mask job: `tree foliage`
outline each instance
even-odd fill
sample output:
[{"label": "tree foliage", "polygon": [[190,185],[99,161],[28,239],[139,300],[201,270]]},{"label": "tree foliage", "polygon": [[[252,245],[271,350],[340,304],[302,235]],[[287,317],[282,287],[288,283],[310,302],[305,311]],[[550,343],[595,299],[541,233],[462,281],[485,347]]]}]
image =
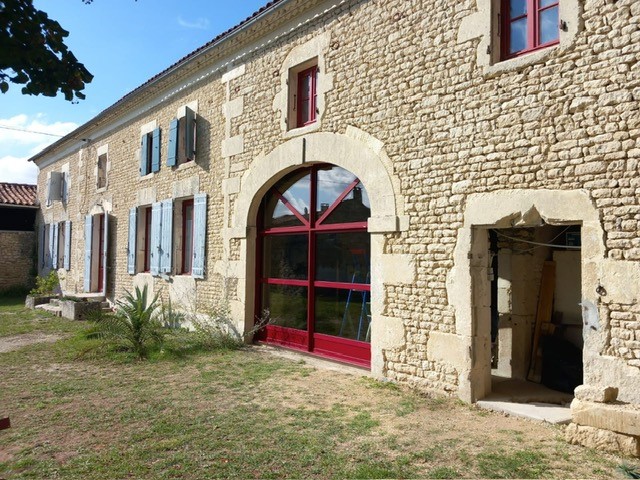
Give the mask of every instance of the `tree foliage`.
[{"label": "tree foliage", "polygon": [[[65,45],[64,40],[69,34],[57,21],[50,19],[46,13],[35,8],[32,0],[0,0],[0,90],[3,94],[9,90],[9,83],[23,85],[22,94],[54,96],[60,91],[67,101],[86,98],[82,91],[92,80],[93,76]],[[85,4],[93,0],[83,0]]]}]

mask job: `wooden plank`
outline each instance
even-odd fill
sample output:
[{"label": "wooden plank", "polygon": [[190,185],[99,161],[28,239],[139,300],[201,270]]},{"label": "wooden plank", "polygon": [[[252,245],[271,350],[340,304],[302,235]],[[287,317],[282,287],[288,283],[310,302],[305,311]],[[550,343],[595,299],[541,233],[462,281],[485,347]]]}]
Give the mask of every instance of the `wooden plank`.
[{"label": "wooden plank", "polygon": [[533,338],[533,344],[531,354],[530,368],[527,377],[528,380],[538,383],[541,381],[542,359],[542,354],[540,344],[540,338],[543,332],[553,332],[550,324],[552,316],[555,285],[555,280],[556,264],[552,261],[546,261],[543,266],[536,316],[535,328]]}]

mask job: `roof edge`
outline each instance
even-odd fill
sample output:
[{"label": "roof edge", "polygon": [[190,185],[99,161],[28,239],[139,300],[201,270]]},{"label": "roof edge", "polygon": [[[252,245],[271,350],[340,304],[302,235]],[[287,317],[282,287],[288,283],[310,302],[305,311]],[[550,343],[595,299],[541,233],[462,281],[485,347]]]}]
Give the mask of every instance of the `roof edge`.
[{"label": "roof edge", "polygon": [[147,91],[168,78],[176,72],[181,70],[202,56],[228,42],[235,36],[248,29],[256,23],[273,14],[295,0],[273,0],[233,27],[215,37],[209,42],[193,51],[161,72],[126,94],[121,98],[98,114],[63,137],[28,159],[28,161],[36,163],[44,157],[74,140],[85,142],[87,141],[82,134],[99,125],[111,114],[115,114],[117,110],[128,104],[136,95]]}]

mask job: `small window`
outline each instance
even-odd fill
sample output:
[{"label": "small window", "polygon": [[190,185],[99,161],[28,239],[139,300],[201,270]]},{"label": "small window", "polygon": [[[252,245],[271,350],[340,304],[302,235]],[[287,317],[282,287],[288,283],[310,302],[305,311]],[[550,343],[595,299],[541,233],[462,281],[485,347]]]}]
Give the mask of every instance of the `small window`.
[{"label": "small window", "polygon": [[98,156],[97,175],[97,181],[96,185],[98,189],[106,188],[107,184],[107,154],[103,154]]},{"label": "small window", "polygon": [[316,103],[317,97],[317,65],[298,73],[297,90],[297,103],[296,107],[297,113],[297,127],[302,127],[315,122],[317,111]]},{"label": "small window", "polygon": [[318,78],[319,70],[317,62],[317,57],[290,69],[289,74],[289,94],[288,119],[287,123],[289,130],[304,127],[317,123],[319,113],[318,102]]},{"label": "small window", "polygon": [[160,151],[161,133],[160,128],[156,128],[151,132],[144,134],[141,139],[140,162],[140,173],[142,177],[150,173],[154,173],[160,171]]},{"label": "small window", "polygon": [[501,0],[502,59],[512,58],[523,54],[559,43],[560,24],[559,13],[559,0]]}]

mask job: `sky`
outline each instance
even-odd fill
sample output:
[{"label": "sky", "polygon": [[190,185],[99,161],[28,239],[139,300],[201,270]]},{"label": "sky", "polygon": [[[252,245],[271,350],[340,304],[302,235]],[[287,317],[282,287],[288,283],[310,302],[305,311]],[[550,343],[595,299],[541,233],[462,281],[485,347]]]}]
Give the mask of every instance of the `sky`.
[{"label": "sky", "polygon": [[0,94],[0,182],[8,182],[36,184],[37,167],[27,160],[47,146],[86,122],[155,75],[226,30],[236,25],[268,2],[268,0],[97,0],[85,5],[81,0],[34,0],[35,7],[44,11],[70,33],[65,42],[76,57],[95,77],[85,89],[86,99],[74,104],[64,100],[64,96],[51,97],[22,95],[20,85],[10,84],[8,93]]}]

